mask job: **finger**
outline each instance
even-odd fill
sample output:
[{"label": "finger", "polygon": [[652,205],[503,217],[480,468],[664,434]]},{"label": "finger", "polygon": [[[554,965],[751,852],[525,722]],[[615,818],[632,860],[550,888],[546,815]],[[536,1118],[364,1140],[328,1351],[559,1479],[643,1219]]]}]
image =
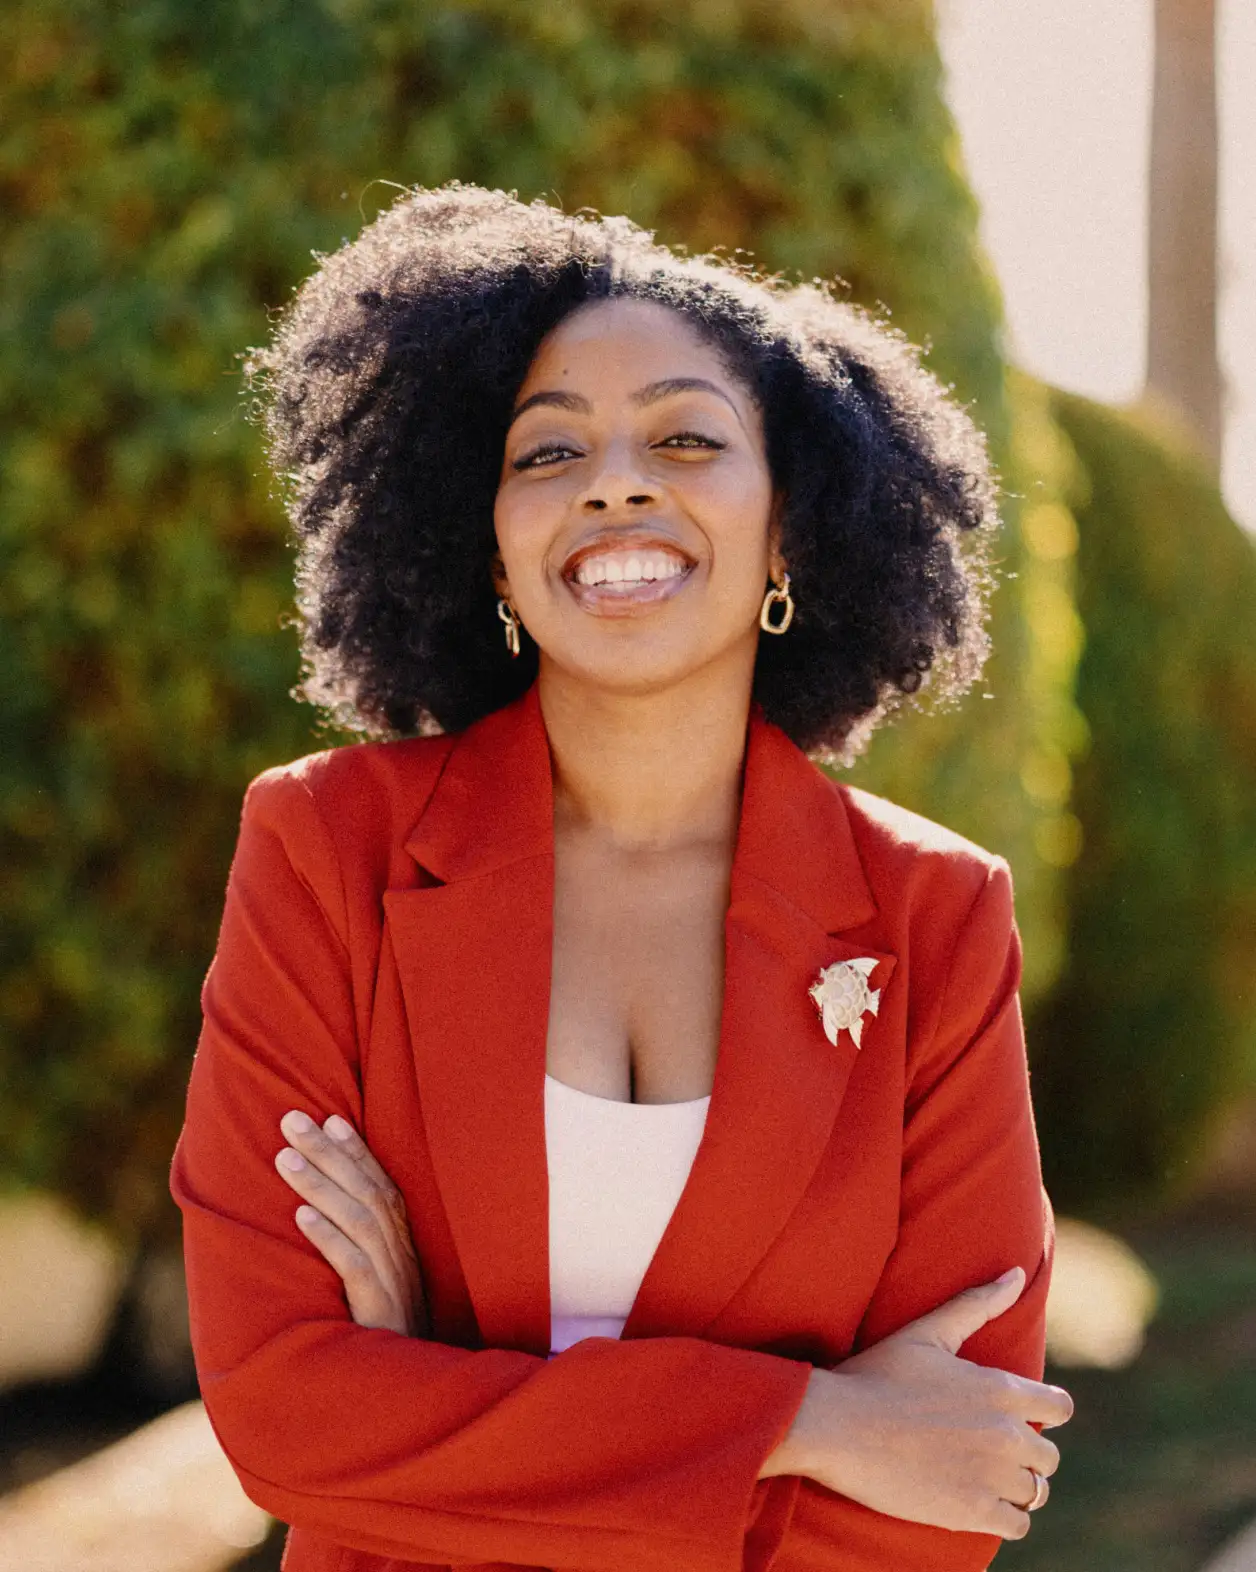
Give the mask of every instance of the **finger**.
[{"label": "finger", "polygon": [[1042,1476],[1041,1492],[1039,1495],[1039,1478],[1040,1470],[1036,1473],[1027,1468],[1022,1470],[1021,1488],[1018,1493],[1017,1504],[1021,1505],[1028,1512],[1037,1495],[1037,1506],[1033,1509],[1040,1510],[1049,1498],[1050,1486],[1045,1476]]},{"label": "finger", "polygon": [[[1038,1480],[1035,1472],[1030,1467],[1022,1466],[1010,1469],[999,1487],[1005,1501],[1023,1511],[1028,1512],[1038,1490]],[[1039,1506],[1044,1505],[1050,1488],[1044,1477],[1043,1494]]]},{"label": "finger", "polygon": [[1014,1375],[1007,1387],[1007,1407],[1028,1424],[1039,1423],[1049,1427],[1055,1427],[1067,1423],[1075,1413],[1073,1399],[1065,1389],[1046,1383],[1036,1382],[1029,1378]]},{"label": "finger", "polygon": [[1005,1500],[1001,1500],[993,1504],[989,1514],[989,1530],[1008,1540],[1023,1539],[1032,1527],[1032,1519],[1027,1511]]},{"label": "finger", "polygon": [[382,1170],[375,1166],[382,1184],[359,1164],[340,1142],[331,1140],[317,1124],[301,1111],[292,1110],[280,1120],[280,1129],[293,1147],[323,1174],[356,1200],[368,1207],[382,1203],[390,1205],[394,1188]]},{"label": "finger", "polygon": [[[428,1315],[420,1272],[403,1198],[360,1137],[340,1115],[331,1115],[321,1130],[299,1110],[291,1110],[281,1121],[281,1127],[314,1167],[364,1211],[361,1217],[350,1205],[319,1188],[317,1176],[307,1176],[302,1194],[318,1203],[378,1264],[381,1276],[408,1285],[407,1294],[420,1325],[426,1325]],[[367,1216],[373,1225],[364,1224]]]},{"label": "finger", "polygon": [[285,1147],[275,1156],[276,1169],[291,1188],[329,1220],[369,1259],[391,1262],[379,1222],[369,1208],[350,1195],[292,1148]]},{"label": "finger", "polygon": [[316,1208],[305,1204],[296,1210],[295,1219],[299,1228],[334,1269],[348,1288],[362,1297],[376,1284],[374,1270],[367,1256],[340,1230]]},{"label": "finger", "polygon": [[1026,1280],[1024,1270],[1018,1266],[994,1281],[964,1290],[934,1310],[919,1318],[903,1330],[915,1341],[925,1341],[955,1354],[965,1341],[990,1320],[1010,1308],[1022,1291]]},{"label": "finger", "polygon": [[1072,1418],[1075,1411],[1075,1403],[1065,1388],[1047,1385],[1044,1390],[1052,1394],[1055,1404],[1055,1417],[1044,1417],[1038,1413],[1030,1413],[1027,1418],[1040,1422],[1048,1427],[1053,1427],[1066,1423]]},{"label": "finger", "polygon": [[[388,1215],[389,1225],[383,1232],[396,1268],[403,1274],[418,1274],[418,1266],[404,1201],[399,1191],[362,1138],[342,1116],[334,1114],[324,1122],[322,1133],[353,1160],[366,1176],[370,1199],[364,1203],[374,1207],[382,1206]],[[422,1285],[420,1281],[415,1284],[419,1303],[423,1302]]]},{"label": "finger", "polygon": [[1027,1432],[1029,1439],[1022,1460],[1025,1466],[1034,1470],[1045,1477],[1049,1477],[1057,1471],[1060,1461],[1060,1451],[1054,1444],[1031,1429]]},{"label": "finger", "polygon": [[1039,1382],[996,1366],[984,1366],[971,1361],[962,1360],[978,1378],[982,1392],[991,1404],[1021,1423],[1026,1444],[1041,1450],[1044,1445],[1051,1448],[1053,1455],[1058,1456],[1054,1443],[1042,1439],[1032,1425],[1045,1423],[1053,1426],[1066,1423],[1073,1413],[1073,1400],[1066,1390],[1048,1383]]},{"label": "finger", "polygon": [[323,1125],[324,1132],[364,1170],[367,1174],[381,1189],[388,1190],[393,1189],[392,1182],[364,1140],[342,1116],[336,1114],[329,1117]]}]

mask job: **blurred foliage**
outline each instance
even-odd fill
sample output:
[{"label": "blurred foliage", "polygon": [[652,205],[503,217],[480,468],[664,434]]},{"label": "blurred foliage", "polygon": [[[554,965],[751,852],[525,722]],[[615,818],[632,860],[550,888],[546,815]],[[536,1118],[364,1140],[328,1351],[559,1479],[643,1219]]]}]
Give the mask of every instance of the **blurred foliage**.
[{"label": "blurred foliage", "polygon": [[1221,1548],[1250,1524],[1256,1504],[1256,1355],[1252,1335],[1252,1308],[1256,1301],[1256,1256],[1251,1247],[1252,1214],[1223,1221],[1190,1211],[1130,1230],[1128,1240],[1153,1275],[1162,1295],[1143,1350],[1132,1364],[1115,1370],[1056,1365],[1048,1358],[1045,1380],[1066,1387],[1075,1402],[1075,1415],[1064,1430],[1049,1432],[1062,1450],[1061,1466],[1051,1480],[1051,1499],[1024,1540],[1006,1542],[993,1565],[1001,1572],[1194,1572],[1221,1564]]},{"label": "blurred foliage", "polygon": [[0,1159],[10,1180],[56,1184],[121,1226],[149,1229],[171,1219],[164,1185],[244,786],[261,767],[317,747],[312,715],[285,698],[298,671],[294,636],[279,623],[290,600],[290,558],[254,431],[241,417],[239,359],[311,266],[392,197],[386,182],[435,185],[454,177],[627,214],[690,248],[747,248],[770,267],[832,277],[931,351],[928,362],[985,426],[1010,495],[987,700],[888,730],[852,777],[972,835],[1012,859],[1026,953],[1026,997],[1046,987],[1061,955],[1058,872],[1075,852],[1067,816],[1067,758],[1077,739],[1067,694],[1076,644],[1067,529],[1051,477],[1057,445],[1042,397],[1006,382],[997,288],[976,244],[977,209],[965,182],[926,0],[699,0],[681,8],[653,0],[476,1],[418,6],[396,0],[141,0],[122,8],[81,0],[10,0],[0,23],[7,68],[0,146],[2,339],[0,353],[1,712],[8,744],[0,761],[4,951],[0,977]]},{"label": "blurred foliage", "polygon": [[1089,724],[1090,748],[1077,765],[1073,799],[1086,847],[1068,874],[1069,954],[1060,983],[1029,1017],[1033,1087],[1048,1187],[1059,1206],[1080,1212],[1174,1199],[1189,1192],[1220,1117],[1245,1089],[1256,1090],[1256,543],[1228,516],[1212,473],[1186,440],[1146,411],[1121,412],[1057,391],[1051,405],[1079,460],[1072,497],[1080,528],[1077,593],[1087,636],[1078,674],[1077,700]]},{"label": "blurred foliage", "polygon": [[1051,415],[1046,387],[1008,367],[1004,380],[1010,429],[1004,466],[1006,532],[1000,557],[1004,583],[995,595],[991,623],[993,649],[982,683],[960,708],[936,711],[927,721],[896,725],[874,735],[869,754],[850,771],[850,780],[943,823],[1010,858],[1014,877],[1017,919],[1024,946],[1022,996],[1027,1005],[1048,991],[1063,964],[1067,919],[1062,872],[1077,859],[1083,843],[1079,824],[1071,809],[1072,757],[1086,745],[1087,726],[1072,697],[1084,634],[1073,596],[1078,527],[1062,496],[1075,460]]}]

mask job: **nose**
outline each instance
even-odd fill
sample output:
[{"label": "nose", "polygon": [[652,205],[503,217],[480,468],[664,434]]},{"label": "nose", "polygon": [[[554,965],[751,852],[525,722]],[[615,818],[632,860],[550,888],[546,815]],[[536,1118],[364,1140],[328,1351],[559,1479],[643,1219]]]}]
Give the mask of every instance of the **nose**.
[{"label": "nose", "polygon": [[[603,495],[588,495],[583,502],[583,506],[589,511],[599,511],[607,509],[611,504]],[[645,505],[655,501],[651,493],[639,492],[628,496],[623,499],[628,505]]]},{"label": "nose", "polygon": [[656,503],[657,495],[635,465],[631,453],[622,447],[607,449],[603,464],[591,475],[580,504],[586,511],[601,511],[620,506],[644,506]]}]

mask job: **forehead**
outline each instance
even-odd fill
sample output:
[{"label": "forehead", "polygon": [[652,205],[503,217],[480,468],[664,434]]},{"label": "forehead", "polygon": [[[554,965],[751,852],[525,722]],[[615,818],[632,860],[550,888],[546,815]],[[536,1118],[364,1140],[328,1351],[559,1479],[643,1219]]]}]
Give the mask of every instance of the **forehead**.
[{"label": "forehead", "polygon": [[617,299],[594,302],[577,308],[554,328],[540,344],[519,392],[524,395],[546,385],[590,383],[580,391],[595,392],[597,385],[614,386],[621,382],[636,386],[673,377],[700,376],[745,399],[744,391],[729,372],[718,350],[700,335],[684,315],[652,300]]}]

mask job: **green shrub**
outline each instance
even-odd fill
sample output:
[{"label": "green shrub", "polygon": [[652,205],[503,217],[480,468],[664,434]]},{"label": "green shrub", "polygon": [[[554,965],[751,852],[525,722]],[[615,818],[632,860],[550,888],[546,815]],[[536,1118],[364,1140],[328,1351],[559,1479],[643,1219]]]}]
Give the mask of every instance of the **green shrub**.
[{"label": "green shrub", "polygon": [[1074,808],[1082,824],[1085,849],[1068,873],[1069,955],[1060,983],[1029,1017],[1033,1082],[1048,1185],[1059,1204],[1084,1211],[1168,1200],[1189,1189],[1218,1119],[1244,1087],[1256,1084],[1256,547],[1225,510],[1215,480],[1189,446],[1145,412],[1117,412],[1073,395],[1054,393],[1051,403],[1081,462],[1074,499],[1080,530],[1078,597],[1087,637],[1078,675],[1078,702],[1089,723],[1090,748],[1076,769]]},{"label": "green shrub", "polygon": [[1004,473],[1008,493],[1002,567],[1005,579],[994,599],[992,622],[993,651],[979,690],[960,707],[876,733],[867,757],[856,764],[849,778],[1008,856],[1014,875],[1017,917],[1024,945],[1023,998],[1027,1006],[1052,986],[1063,962],[1067,921],[1062,874],[1080,851],[1080,832],[1071,808],[1072,758],[1086,743],[1086,725],[1073,700],[1073,682],[1084,635],[1072,594],[1078,529],[1060,494],[1070,475],[1071,454],[1051,416],[1046,388],[1010,368],[1006,380],[1011,427]]},{"label": "green shrub", "polygon": [[[321,745],[311,715],[285,697],[298,672],[294,637],[279,624],[290,597],[290,559],[253,430],[241,416],[239,357],[312,266],[392,196],[384,181],[437,184],[453,177],[628,213],[670,241],[750,249],[769,266],[848,280],[853,298],[886,309],[989,429],[997,463],[1024,490],[1023,448],[1042,447],[1043,415],[1009,400],[999,353],[999,299],[975,242],[976,206],[964,183],[925,0],[834,5],[738,0],[690,7],[624,0],[416,5],[398,0],[276,0],[199,5],[170,0],[107,8],[89,0],[12,0],[0,25],[10,78],[0,145],[4,336],[0,349],[0,685],[4,958],[0,964],[0,1163],[8,1180],[56,1185],[122,1227],[167,1227],[166,1178],[244,784],[261,767]],[[1037,571],[1012,504],[1004,567],[1023,574],[1000,591],[991,701],[886,735],[869,764],[883,788],[1011,856],[1028,950],[1027,990],[1046,982],[1059,949],[1051,861],[1036,844],[1022,761],[1055,738],[1068,684],[1034,656],[1021,591]]]}]

